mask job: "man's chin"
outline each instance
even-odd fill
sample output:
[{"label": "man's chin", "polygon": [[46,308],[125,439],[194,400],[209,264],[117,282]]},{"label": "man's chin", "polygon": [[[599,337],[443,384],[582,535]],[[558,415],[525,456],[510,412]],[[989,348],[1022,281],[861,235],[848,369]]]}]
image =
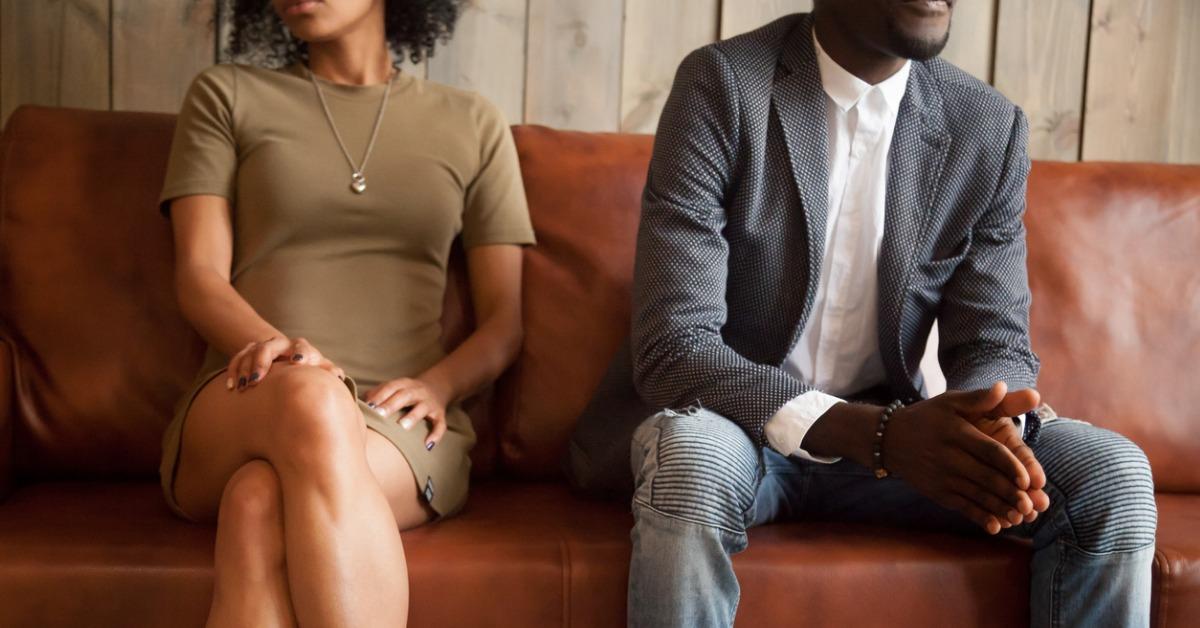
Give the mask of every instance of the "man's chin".
[{"label": "man's chin", "polygon": [[890,42],[894,52],[897,56],[918,61],[926,61],[939,55],[945,47],[949,38],[948,30],[939,35],[924,35],[920,36],[901,33],[893,30],[890,34]]}]

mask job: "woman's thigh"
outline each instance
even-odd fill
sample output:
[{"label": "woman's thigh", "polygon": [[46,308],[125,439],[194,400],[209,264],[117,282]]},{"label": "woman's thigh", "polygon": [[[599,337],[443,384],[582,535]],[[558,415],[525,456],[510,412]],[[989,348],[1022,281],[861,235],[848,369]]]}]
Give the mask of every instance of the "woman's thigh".
[{"label": "woman's thigh", "polygon": [[213,378],[193,400],[184,423],[178,471],[175,477],[174,494],[182,509],[194,518],[214,520],[227,481],[244,463],[254,459],[272,461],[278,441],[275,432],[288,429],[283,396],[291,394],[301,386],[327,386],[345,393],[345,413],[352,415],[365,435],[364,455],[380,489],[386,496],[400,530],[414,527],[429,520],[434,513],[420,497],[414,473],[407,461],[391,442],[376,432],[365,428],[358,406],[343,383],[331,374],[315,367],[277,364],[259,384],[239,392],[226,390],[222,377]]},{"label": "woman's thigh", "polygon": [[414,472],[403,454],[386,438],[377,432],[367,429],[366,452],[368,463],[376,480],[387,499],[394,515],[399,529],[404,530],[416,527],[430,520],[436,514],[421,497]]},{"label": "woman's thigh", "polygon": [[343,383],[327,371],[312,366],[276,364],[260,383],[240,391],[226,390],[222,376],[212,379],[195,397],[184,420],[178,466],[173,488],[177,502],[186,513],[198,519],[214,520],[226,483],[235,471],[249,460],[260,459],[275,462],[284,432],[295,428],[295,420],[289,420],[289,401],[302,391],[318,391],[335,398],[340,387],[346,403],[327,407],[334,408],[327,420],[332,424],[350,422],[352,412],[364,432],[365,426],[352,397]]}]

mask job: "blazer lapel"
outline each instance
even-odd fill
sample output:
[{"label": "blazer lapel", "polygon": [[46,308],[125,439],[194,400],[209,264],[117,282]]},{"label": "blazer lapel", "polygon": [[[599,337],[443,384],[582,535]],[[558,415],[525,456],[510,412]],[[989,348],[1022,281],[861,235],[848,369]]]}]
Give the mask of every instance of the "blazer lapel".
[{"label": "blazer lapel", "polygon": [[937,197],[943,164],[950,146],[950,135],[945,129],[941,94],[922,63],[913,62],[905,96],[902,100],[890,148],[885,207],[885,223],[878,265],[879,293],[879,344],[884,364],[894,387],[909,387],[907,356],[902,354],[901,324],[907,288],[913,268],[915,250],[922,237],[926,220]]},{"label": "blazer lapel", "polygon": [[786,356],[798,340],[809,314],[818,285],[826,231],[828,176],[825,98],[811,37],[812,20],[810,15],[804,15],[785,42],[772,91],[772,108],[784,135],[789,169],[794,179],[804,213],[805,236],[808,253],[806,299],[800,318],[791,335]]}]

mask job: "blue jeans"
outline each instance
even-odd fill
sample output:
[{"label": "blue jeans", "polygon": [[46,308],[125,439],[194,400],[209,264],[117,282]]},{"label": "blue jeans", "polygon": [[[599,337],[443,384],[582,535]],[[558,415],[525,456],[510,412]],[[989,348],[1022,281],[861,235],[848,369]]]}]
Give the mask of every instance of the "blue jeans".
[{"label": "blue jeans", "polygon": [[[983,535],[982,531],[957,512],[942,508],[897,478],[876,479],[869,469],[848,461],[827,465],[789,458],[755,446],[736,424],[708,410],[693,408],[679,412],[665,410],[640,425],[632,442],[632,463],[635,476],[633,547],[628,597],[628,625],[638,627],[731,627],[741,593],[729,556],[747,548],[747,529],[767,522],[804,518],[892,525]],[[1156,514],[1150,466],[1141,450],[1121,435],[1077,421],[1061,419],[1046,423],[1034,452],[1046,471],[1050,509],[1033,522],[1011,528],[1004,533],[1031,539],[1034,551],[1031,567],[1031,626],[1148,626]],[[803,625],[803,611],[799,608],[797,625]]]}]

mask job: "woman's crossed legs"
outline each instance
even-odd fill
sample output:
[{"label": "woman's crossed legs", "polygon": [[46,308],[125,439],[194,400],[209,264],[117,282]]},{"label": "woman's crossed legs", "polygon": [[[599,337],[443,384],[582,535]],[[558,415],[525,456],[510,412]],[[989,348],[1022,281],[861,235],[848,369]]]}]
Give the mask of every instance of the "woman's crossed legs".
[{"label": "woman's crossed legs", "polygon": [[271,626],[303,625],[404,626],[408,608],[407,573],[399,531],[426,522],[433,512],[420,500],[414,475],[403,455],[384,437],[366,428],[359,408],[344,383],[324,369],[312,366],[276,364],[262,381],[241,391],[227,391],[220,376],[211,381],[194,399],[185,422],[174,490],[178,505],[195,519],[217,520],[214,596],[209,626],[242,625]]}]

